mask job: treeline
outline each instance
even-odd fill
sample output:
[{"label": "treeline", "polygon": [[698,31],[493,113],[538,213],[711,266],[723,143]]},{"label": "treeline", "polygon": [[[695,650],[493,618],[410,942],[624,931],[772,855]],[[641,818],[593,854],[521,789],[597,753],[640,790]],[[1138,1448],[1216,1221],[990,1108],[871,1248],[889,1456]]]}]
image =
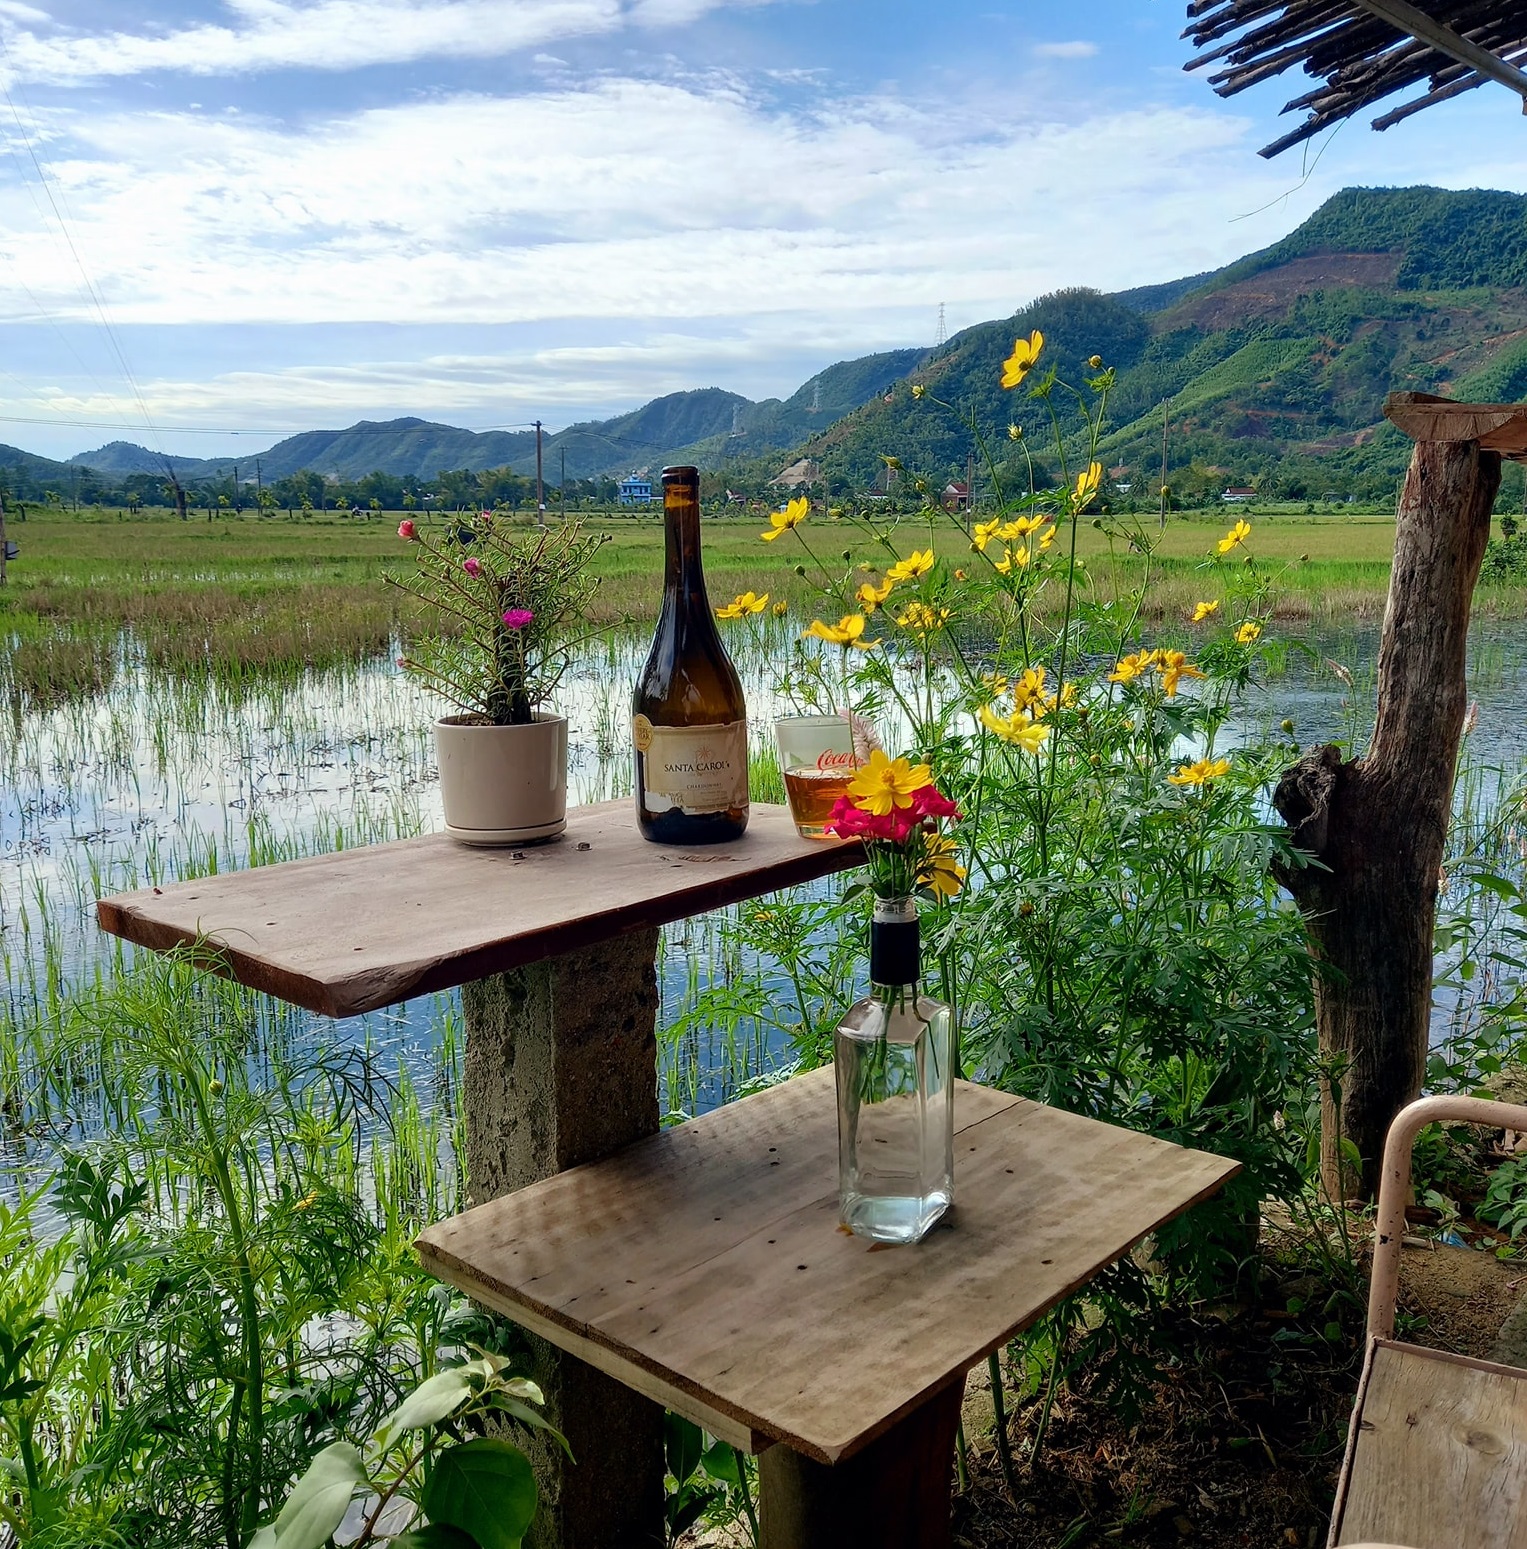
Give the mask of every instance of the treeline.
[{"label": "treeline", "polygon": [[[536,481],[509,468],[442,471],[431,479],[374,472],[355,480],[336,479],[307,469],[277,480],[235,479],[231,471],[218,477],[180,480],[187,510],[202,512],[283,512],[293,515],[332,512],[404,512],[425,509],[534,509],[536,502]],[[0,468],[0,498],[13,508],[30,504],[58,508],[177,508],[176,485],[171,476],[137,473],[114,479],[82,467],[69,469],[70,478],[39,476],[28,468]],[[619,481],[612,477],[568,479],[565,492],[552,482],[544,484],[547,506],[583,504],[614,504]]]}]

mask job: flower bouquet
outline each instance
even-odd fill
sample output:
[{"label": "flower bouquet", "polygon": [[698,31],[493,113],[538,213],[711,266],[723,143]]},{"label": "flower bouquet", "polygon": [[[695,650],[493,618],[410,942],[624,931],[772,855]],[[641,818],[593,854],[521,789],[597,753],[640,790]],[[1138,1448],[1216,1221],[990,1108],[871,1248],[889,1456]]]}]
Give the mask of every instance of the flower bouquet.
[{"label": "flower bouquet", "polygon": [[928,763],[911,764],[906,757],[892,759],[876,747],[848,785],[846,794],[835,802],[825,827],[831,834],[864,840],[869,870],[869,888],[878,900],[909,900],[918,894],[936,902],[956,896],[965,881],[966,869],[955,860],[955,842],[938,828],[942,820],[959,820],[958,806],[935,786]]},{"label": "flower bouquet", "polygon": [[967,873],[954,857],[954,844],[938,825],[960,817],[955,803],[938,790],[928,767],[874,749],[833,808],[828,831],[864,840],[875,904],[870,933],[870,994],[850,1009],[836,1030],[834,1044],[839,1113],[840,1218],[853,1232],[879,1241],[910,1242],[919,1240],[952,1201],[953,1084],[953,1019],[949,1007],[920,993],[920,938],[915,896],[940,901],[959,892]]}]

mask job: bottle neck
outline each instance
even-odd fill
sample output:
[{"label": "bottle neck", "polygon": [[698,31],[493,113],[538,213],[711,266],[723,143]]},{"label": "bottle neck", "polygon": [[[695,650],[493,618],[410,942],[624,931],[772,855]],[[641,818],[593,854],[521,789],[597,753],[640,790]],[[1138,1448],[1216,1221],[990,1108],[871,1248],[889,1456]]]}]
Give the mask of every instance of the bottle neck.
[{"label": "bottle neck", "polygon": [[697,472],[691,469],[665,470],[663,478],[666,546],[665,593],[670,596],[682,595],[699,604],[699,609],[708,616],[709,610],[700,552],[700,510]]},{"label": "bottle neck", "polygon": [[872,989],[877,992],[892,992],[916,985],[920,977],[920,926],[915,902],[911,898],[876,899],[870,929],[870,977]]}]

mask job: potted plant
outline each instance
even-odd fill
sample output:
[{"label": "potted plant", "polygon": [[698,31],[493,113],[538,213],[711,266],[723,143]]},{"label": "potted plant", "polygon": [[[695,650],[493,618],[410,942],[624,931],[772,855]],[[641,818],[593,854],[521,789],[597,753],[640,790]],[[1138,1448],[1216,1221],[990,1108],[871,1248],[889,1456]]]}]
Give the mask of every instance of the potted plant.
[{"label": "potted plant", "polygon": [[557,527],[517,530],[499,515],[486,512],[474,517],[453,517],[431,529],[410,518],[399,524],[399,536],[417,547],[418,562],[413,574],[386,578],[424,603],[433,628],[413,642],[399,662],[455,709],[434,724],[447,831],[461,841],[482,845],[524,844],[553,838],[566,828],[567,719],[547,706],[575,648],[589,637],[588,609],[599,580],[588,572],[591,559],[607,538],[586,533],[576,520]]}]

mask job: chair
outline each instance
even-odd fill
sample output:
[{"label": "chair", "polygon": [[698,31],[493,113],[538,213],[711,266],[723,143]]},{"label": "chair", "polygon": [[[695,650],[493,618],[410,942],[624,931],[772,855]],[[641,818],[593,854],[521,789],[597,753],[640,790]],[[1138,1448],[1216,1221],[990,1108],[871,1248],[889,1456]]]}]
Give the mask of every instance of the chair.
[{"label": "chair", "polygon": [[1368,1313],[1366,1354],[1333,1512],[1328,1549],[1378,1549],[1382,1546],[1408,1546],[1412,1549],[1527,1549],[1527,1371],[1398,1342],[1392,1338],[1413,1140],[1423,1125],[1440,1120],[1527,1130],[1527,1107],[1464,1097],[1437,1097],[1414,1102],[1397,1115],[1387,1135],[1381,1176]]}]

